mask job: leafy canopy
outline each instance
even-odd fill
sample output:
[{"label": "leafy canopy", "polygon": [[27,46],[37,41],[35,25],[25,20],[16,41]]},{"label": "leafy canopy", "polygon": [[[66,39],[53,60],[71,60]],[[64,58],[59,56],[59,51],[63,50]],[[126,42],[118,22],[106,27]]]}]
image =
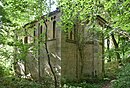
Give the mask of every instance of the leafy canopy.
[{"label": "leafy canopy", "polygon": [[59,5],[60,9],[61,7],[62,15],[61,20],[63,24],[64,29],[67,29],[67,27],[70,27],[71,30],[71,25],[72,25],[78,21],[82,24],[82,22],[86,20],[87,18],[88,20],[93,22],[93,19],[94,21],[96,15],[99,15],[105,18],[109,23],[111,25],[115,28],[120,28],[124,30],[130,31],[130,20],[129,22],[130,16],[130,7],[129,0],[119,0],[121,1],[117,0],[60,0],[58,1]]},{"label": "leafy canopy", "polygon": [[43,13],[44,11],[45,13],[46,7],[45,9],[46,4],[46,0],[2,0],[3,6],[3,8],[5,12],[6,19],[7,19],[12,23],[10,24],[17,25],[23,25],[31,21],[36,19],[42,15]]}]

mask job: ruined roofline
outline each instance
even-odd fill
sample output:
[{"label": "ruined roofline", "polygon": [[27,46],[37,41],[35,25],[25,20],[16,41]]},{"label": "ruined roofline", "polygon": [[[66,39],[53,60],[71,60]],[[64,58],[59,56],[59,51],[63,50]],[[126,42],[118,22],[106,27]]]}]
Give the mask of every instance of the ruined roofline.
[{"label": "ruined roofline", "polygon": [[110,26],[106,20],[99,15],[97,15],[97,20],[100,26],[102,27],[109,28],[113,30],[114,30],[114,32],[122,36],[123,36],[123,37],[128,39],[129,42],[130,40],[130,34],[125,31],[125,30],[118,28],[114,28]]},{"label": "ruined roofline", "polygon": [[44,17],[48,15],[49,17],[56,14],[60,12],[60,9],[58,7],[57,9],[53,11],[48,14],[41,16],[39,20],[35,20],[28,23],[23,26],[23,28],[24,28],[29,25],[32,24],[36,23],[37,22],[42,19],[44,19]]},{"label": "ruined roofline", "polygon": [[43,17],[48,15],[49,17],[56,14],[60,12],[60,9],[59,8],[55,8],[57,9],[49,13],[49,16],[48,14],[41,16]]},{"label": "ruined roofline", "polygon": [[[96,20],[97,20],[99,25],[102,27],[108,27],[112,29],[115,29],[113,28],[109,25],[109,24],[104,18],[99,15],[96,15]],[[130,35],[123,30],[121,28],[118,33],[118,31],[115,31],[119,34],[122,34],[120,35],[127,37],[130,41]],[[31,24],[34,24],[40,20],[46,18],[44,17],[48,15],[47,14],[42,16],[41,16],[39,20],[35,20],[24,25],[23,28],[24,28]],[[60,9],[58,7],[57,9],[53,11],[48,14],[49,17],[56,14],[60,12]]]},{"label": "ruined roofline", "polygon": [[96,19],[101,27],[105,27],[108,23],[104,18],[99,15],[96,15]]},{"label": "ruined roofline", "polygon": [[[104,24],[105,26],[107,22],[108,23],[106,20],[99,15],[97,15],[97,20],[99,21],[99,25],[103,27]],[[40,20],[46,18],[44,17],[48,15],[47,14],[42,16],[41,16],[39,20],[35,20],[25,24],[23,27],[24,28],[29,25],[32,24],[33,24],[39,21]],[[49,17],[60,12],[60,9],[58,7],[57,9],[53,11],[48,14]],[[100,23],[101,23],[101,24],[100,25]]]},{"label": "ruined roofline", "polygon": [[33,24],[39,21],[35,20],[33,21],[28,23],[23,26],[23,28],[27,28],[25,27],[31,24]]}]

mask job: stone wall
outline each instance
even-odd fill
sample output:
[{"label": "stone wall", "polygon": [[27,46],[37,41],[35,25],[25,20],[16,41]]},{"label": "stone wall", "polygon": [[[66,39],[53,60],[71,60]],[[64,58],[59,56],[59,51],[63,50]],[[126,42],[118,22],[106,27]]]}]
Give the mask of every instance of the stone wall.
[{"label": "stone wall", "polygon": [[61,70],[62,78],[64,78],[68,80],[72,80],[70,81],[75,80],[76,80],[76,57],[77,53],[75,52],[77,52],[76,47],[77,46],[73,43],[66,42],[66,37],[64,32],[62,32],[61,43]]},{"label": "stone wall", "polygon": [[[101,78],[102,76],[102,45],[98,44],[100,43],[93,40],[94,37],[90,37],[93,39],[86,39],[86,43],[84,47],[83,48],[83,53],[82,51],[83,57],[83,61],[81,61],[81,58],[79,53],[80,53],[76,44],[76,43],[71,42],[67,42],[66,39],[65,33],[63,32],[62,31],[61,44],[61,66],[62,70],[61,71],[62,77],[63,79],[67,79],[69,81],[84,80],[92,78]],[[82,68],[82,73],[81,71]]]},{"label": "stone wall", "polygon": [[[51,58],[51,62],[54,70],[56,74],[58,79],[60,80],[60,74],[62,78],[67,80],[72,81],[82,80],[94,77],[101,77],[102,75],[102,45],[100,45],[98,41],[94,41],[99,37],[95,34],[94,36],[89,36],[93,34],[86,32],[86,30],[85,29],[83,33],[85,37],[87,42],[84,47],[83,52],[83,61],[81,61],[81,60],[78,48],[76,44],[77,43],[66,41],[66,33],[60,29],[59,25],[57,23],[56,25],[55,34],[55,38],[53,38],[53,23],[54,19],[52,20],[47,22],[48,28],[48,40],[47,42],[48,46],[49,54]],[[36,51],[35,57],[34,59],[33,55],[29,54],[27,62],[28,66],[28,69],[30,69],[30,72],[34,78],[38,78],[39,73],[38,70],[39,68],[38,63],[39,65],[38,60],[40,61],[40,77],[46,77],[46,75],[51,76],[52,76],[52,74],[50,70],[50,68],[47,61],[48,61],[47,54],[45,50],[44,42],[40,42],[40,45],[38,46],[38,42],[36,42],[36,46],[40,47],[40,51]],[[61,15],[58,11],[50,16],[50,18],[52,17],[56,17],[55,19],[56,23],[60,21],[60,15]],[[38,31],[39,27],[37,27],[35,30],[36,36],[38,36]],[[42,32],[45,33],[45,25],[42,25]],[[35,24],[38,26],[38,22]],[[82,73],[81,71],[82,68]]]}]

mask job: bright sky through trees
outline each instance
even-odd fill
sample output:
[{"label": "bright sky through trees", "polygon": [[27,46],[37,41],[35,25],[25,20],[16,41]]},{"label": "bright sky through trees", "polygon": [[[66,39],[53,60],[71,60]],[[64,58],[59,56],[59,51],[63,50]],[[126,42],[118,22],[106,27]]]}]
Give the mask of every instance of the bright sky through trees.
[{"label": "bright sky through trees", "polygon": [[48,4],[48,7],[50,5],[50,1],[51,1],[51,11],[52,11],[56,10],[56,6],[57,4],[56,0],[52,0],[47,0]]}]

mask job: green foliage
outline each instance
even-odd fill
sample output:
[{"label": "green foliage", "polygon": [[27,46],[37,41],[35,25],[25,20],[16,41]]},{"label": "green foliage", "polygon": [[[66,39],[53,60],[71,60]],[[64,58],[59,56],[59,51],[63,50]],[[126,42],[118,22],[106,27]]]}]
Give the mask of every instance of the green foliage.
[{"label": "green foliage", "polygon": [[10,20],[13,25],[18,26],[23,26],[24,24],[29,22],[39,17],[44,13],[42,12],[46,10],[45,5],[47,3],[43,0],[2,0],[3,6],[3,8],[5,12],[6,19]]},{"label": "green foliage", "polygon": [[84,83],[68,83],[63,85],[63,88],[101,88],[101,85],[97,84],[95,84],[83,82]]},{"label": "green foliage", "polygon": [[12,68],[8,66],[11,66],[9,65],[5,66],[4,64],[0,63],[0,77],[9,76],[13,74]]},{"label": "green foliage", "polygon": [[[22,44],[24,43],[20,40],[26,35],[27,36],[25,33],[25,31],[22,27],[27,23],[33,20],[39,19],[43,14],[44,13],[46,13],[46,8],[47,10],[46,4],[46,0],[1,0],[0,3],[0,11],[3,13],[0,13],[1,16],[2,14],[2,18],[5,17],[2,20],[2,24],[0,26],[3,26],[1,27],[0,28],[0,60],[2,61],[2,65],[6,67],[6,68],[10,68],[13,64],[16,61],[22,60],[26,60],[26,55],[27,57],[28,49],[32,46],[28,44]],[[16,50],[17,47],[17,52]],[[19,39],[18,37],[19,35]]]},{"label": "green foliage", "polygon": [[[111,57],[111,59],[116,60],[117,56],[117,51],[119,54],[121,55],[119,55],[122,60],[128,58],[129,54],[128,55],[130,49],[128,48],[130,43],[128,42],[130,37],[129,33],[130,29],[129,25],[130,23],[129,19],[130,13],[129,14],[130,8],[129,10],[130,5],[129,4],[129,0],[122,1],[112,0],[98,0],[100,1],[94,0],[59,0],[59,6],[61,10],[62,14],[61,21],[61,28],[65,31],[70,31],[73,29],[74,25],[74,24],[78,23],[78,28],[80,24],[81,25],[86,25],[88,30],[91,30],[96,29],[93,31],[100,31],[104,34],[104,38],[110,37],[113,32],[117,42],[118,46],[119,46],[117,50],[116,50],[114,46],[109,47],[112,48],[108,50],[107,49],[105,54],[107,55],[106,58]],[[96,15],[99,15],[105,19],[112,28],[101,28],[96,26],[97,24],[95,23],[98,23],[95,18],[96,18]],[[119,41],[117,36],[120,36],[120,34],[124,35],[120,37],[125,37],[129,38],[129,39],[119,39]],[[82,26],[83,27],[78,29],[80,30],[82,30],[82,28],[84,27]],[[125,32],[123,31],[120,30],[125,30]],[[81,41],[82,40],[81,38],[83,37],[80,37]],[[86,22],[87,20],[88,22],[88,23]]]},{"label": "green foliage", "polygon": [[119,42],[120,49],[119,47],[119,49],[122,60],[126,61],[125,60],[127,61],[130,57],[129,56],[130,52],[130,48],[129,45],[130,47],[130,42],[123,38],[121,38]]},{"label": "green foliage", "polygon": [[[109,61],[109,59],[112,61],[117,61],[116,57],[116,53],[117,51],[120,55],[120,59],[121,57],[122,64],[124,64],[128,62],[129,62],[129,57],[130,59],[129,55],[130,53],[130,49],[129,45],[130,47],[130,42],[128,41],[124,38],[120,37],[120,39],[118,41],[118,51],[117,49],[116,51],[114,46],[110,46],[109,50],[107,49],[105,49],[105,60]],[[112,41],[111,39],[110,41]]]},{"label": "green foliage", "polygon": [[94,13],[96,13],[96,4],[95,6],[96,1],[95,0],[91,1],[87,0],[83,1],[85,0],[59,0],[59,6],[62,12],[61,22],[62,24],[62,30],[67,31],[71,31],[74,25],[74,24],[79,23],[79,25],[85,25],[86,22],[87,24],[88,19],[90,19],[90,23],[93,22],[94,17]]},{"label": "green foliage", "polygon": [[111,78],[111,79],[115,78],[118,72],[119,72],[118,63],[117,61],[111,61],[113,62],[109,62],[105,64],[105,77]]},{"label": "green foliage", "polygon": [[104,6],[105,6],[105,10],[109,13],[113,22],[113,25],[116,27],[120,27],[125,30],[129,30],[130,26],[128,25],[130,24],[129,19],[130,15],[129,10],[130,12],[129,6],[130,8],[129,1],[130,0],[120,1],[114,0],[110,0],[106,2]]},{"label": "green foliage", "polygon": [[112,87],[115,88],[129,88],[130,86],[130,64],[128,64],[123,67],[122,68],[120,72],[118,73],[117,78],[114,82],[113,80]]},{"label": "green foliage", "polygon": [[47,86],[46,85],[48,84],[46,84],[42,83],[44,84],[33,81],[21,78],[13,77],[2,77],[0,80],[0,88],[53,88],[51,85]]},{"label": "green foliage", "polygon": [[13,48],[7,45],[1,45],[0,48],[1,46],[0,53],[0,76],[8,76],[12,74],[13,74],[13,69],[12,71],[13,67],[12,69],[12,62],[13,64],[12,60],[13,62],[13,56],[12,58],[13,53],[11,52],[13,52]]},{"label": "green foliage", "polygon": [[[46,0],[1,0],[0,2],[4,5],[0,5],[0,15],[2,15],[3,26],[2,24],[3,29],[0,29],[0,43],[2,46],[0,50],[0,57],[1,61],[0,70],[0,77],[5,76],[6,76],[10,73],[11,69],[11,65],[13,57],[13,55],[17,55],[18,57],[13,59],[18,60],[26,60],[27,53],[31,46],[26,44],[22,44],[21,42],[14,38],[16,36],[15,35],[14,31],[18,30],[19,31],[17,34],[21,34],[19,33],[20,32],[24,33],[20,35],[25,35],[25,32],[24,32],[22,27],[24,24],[36,19],[40,17],[44,13],[48,10],[46,6],[47,6]],[[71,31],[73,28],[74,24],[79,22],[81,26],[87,24],[88,19],[90,21],[89,22],[88,26],[92,26],[87,28],[89,29],[94,29],[95,25],[95,19],[97,14],[103,16],[109,23],[109,24],[115,28],[120,28],[124,30],[129,34],[130,30],[130,20],[129,22],[130,14],[130,8],[129,0],[77,0],[58,0],[59,2],[59,6],[61,10],[62,14],[61,21],[62,25],[62,29],[65,31]],[[37,88],[41,87],[46,88],[46,87],[42,85],[35,82],[31,82],[23,79],[11,78],[5,78],[0,81],[4,83],[0,87],[10,87],[15,88],[19,87],[30,88]],[[129,81],[130,81],[129,74],[129,65],[126,65],[119,74],[117,80],[113,83],[113,87],[116,88],[128,88],[130,84]],[[130,54],[130,47],[129,49],[130,44],[126,38],[126,40],[122,39],[119,42],[119,49],[118,51],[122,59],[128,62],[130,57],[129,52]],[[117,73],[118,66],[115,62],[111,62],[106,64],[106,75],[109,77],[114,77]],[[67,84],[63,86],[65,86],[69,88],[100,88],[99,86],[94,84],[81,83],[79,84]],[[115,54],[112,53],[118,52],[113,48],[108,51],[106,55],[112,57],[110,58],[115,58]],[[109,31],[106,28],[105,32],[100,31],[105,34],[104,35],[108,37],[111,33],[111,32],[116,31],[115,30]],[[16,47],[17,45],[18,51],[19,52],[14,52],[14,47]],[[117,32],[119,29],[116,30]]]},{"label": "green foliage", "polygon": [[0,67],[0,77],[6,76],[5,75],[5,68],[1,66]]}]

